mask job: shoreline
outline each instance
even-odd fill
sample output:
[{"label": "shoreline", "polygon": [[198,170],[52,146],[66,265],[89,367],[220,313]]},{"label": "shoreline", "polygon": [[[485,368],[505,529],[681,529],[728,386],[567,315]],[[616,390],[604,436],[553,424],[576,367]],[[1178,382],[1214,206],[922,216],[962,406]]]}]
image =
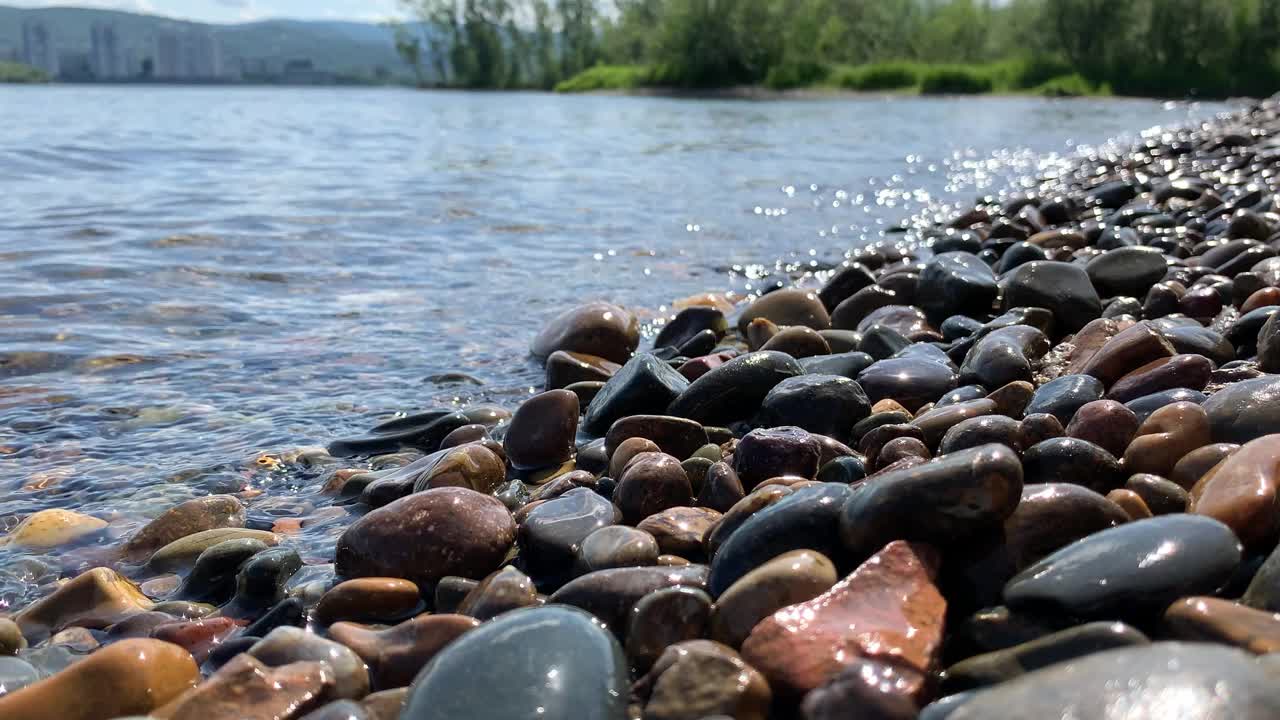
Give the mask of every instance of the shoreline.
[{"label": "shoreline", "polygon": [[[0,697],[0,716],[102,718],[141,713],[186,720],[216,705],[253,718],[284,702],[292,718],[344,702],[377,720],[427,720],[443,707],[516,718],[550,707],[610,720],[643,712],[697,718],[718,714],[847,716],[874,704],[910,717],[932,702],[957,704],[955,719],[1011,720],[1025,716],[1104,718],[1118,682],[1129,710],[1157,713],[1168,699],[1145,681],[1215,689],[1184,710],[1247,715],[1280,704],[1271,675],[1247,653],[1280,639],[1280,588],[1267,568],[1280,563],[1280,252],[1280,102],[1272,101],[1072,163],[1070,172],[909,229],[915,244],[868,245],[816,285],[779,289],[738,304],[712,292],[681,299],[653,342],[642,344],[635,313],[605,301],[569,308],[542,326],[530,348],[545,363],[546,387],[515,408],[447,407],[393,419],[327,446],[262,454],[257,464],[325,478],[323,493],[306,499],[350,522],[334,529],[332,556],[304,559],[288,541],[303,519],[283,515],[268,527],[246,519],[257,494],[213,495],[176,504],[129,538],[108,538],[108,521],[65,509],[37,512],[5,536],[6,543],[79,557],[66,582],[0,621],[0,655],[14,655],[22,687]],[[77,692],[92,677],[111,677],[110,690],[90,694],[97,713],[75,715]],[[78,657],[64,666],[47,665],[52,646]],[[1220,647],[1148,642],[1210,638]]]}]

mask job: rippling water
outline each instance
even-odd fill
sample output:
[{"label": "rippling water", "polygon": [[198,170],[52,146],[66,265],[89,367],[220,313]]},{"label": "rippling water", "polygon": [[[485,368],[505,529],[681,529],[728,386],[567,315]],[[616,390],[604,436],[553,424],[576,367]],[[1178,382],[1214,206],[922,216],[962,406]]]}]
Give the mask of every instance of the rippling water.
[{"label": "rippling water", "polygon": [[[869,98],[764,102],[368,90],[96,87],[0,87],[0,444],[0,532],[38,508],[72,507],[113,521],[98,545],[33,561],[0,547],[0,611],[54,576],[103,561],[106,546],[174,502],[212,491],[250,495],[250,518],[266,528],[275,517],[308,517],[297,543],[310,561],[325,561],[347,514],[318,496],[318,475],[255,462],[258,453],[317,443],[362,430],[398,411],[483,401],[511,407],[541,383],[541,369],[527,357],[527,342],[547,316],[584,299],[604,298],[636,306],[651,319],[675,298],[705,290],[752,290],[773,277],[826,266],[928,205],[965,199],[1033,173],[1081,145],[1210,114],[1219,108],[1124,100]],[[464,373],[475,380],[441,380],[443,373]]]}]

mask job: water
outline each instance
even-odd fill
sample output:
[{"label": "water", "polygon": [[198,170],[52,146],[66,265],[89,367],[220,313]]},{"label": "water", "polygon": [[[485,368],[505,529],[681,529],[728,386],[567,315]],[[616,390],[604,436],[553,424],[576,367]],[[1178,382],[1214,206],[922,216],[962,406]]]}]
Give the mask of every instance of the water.
[{"label": "water", "polygon": [[[849,98],[756,103],[645,98],[412,92],[407,90],[76,87],[0,87],[0,391],[0,532],[42,507],[72,507],[112,521],[95,546],[19,562],[17,552],[0,548],[0,610],[35,596],[51,577],[105,561],[105,548],[171,503],[209,492],[236,492],[249,499],[251,519],[266,527],[277,517],[307,518],[294,541],[310,562],[325,562],[349,514],[319,494],[320,472],[279,466],[258,457],[360,431],[396,412],[484,401],[512,407],[541,384],[541,370],[527,355],[527,343],[545,319],[571,304],[600,297],[635,306],[650,320],[677,298],[700,291],[759,288],[765,277],[821,269],[925,206],[962,200],[1036,172],[1079,146],[1212,113],[1219,108],[1127,100]],[[466,373],[477,382],[433,382],[441,373]]]}]

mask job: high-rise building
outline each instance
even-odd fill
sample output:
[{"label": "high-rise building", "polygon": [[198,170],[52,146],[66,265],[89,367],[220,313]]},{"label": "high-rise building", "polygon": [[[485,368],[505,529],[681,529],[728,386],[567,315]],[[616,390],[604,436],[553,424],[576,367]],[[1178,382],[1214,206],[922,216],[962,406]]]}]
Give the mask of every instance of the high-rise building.
[{"label": "high-rise building", "polygon": [[223,76],[221,44],[208,30],[194,30],[186,32],[161,31],[154,37],[153,76],[158,79],[213,79]]},{"label": "high-rise building", "polygon": [[34,20],[29,20],[23,23],[23,61],[27,64],[43,71],[52,78],[60,74],[59,56],[52,34],[47,26],[42,22]]},{"label": "high-rise building", "polygon": [[114,23],[107,23],[95,22],[91,28],[91,38],[90,61],[94,76],[99,79],[115,79],[125,76],[122,59]]},{"label": "high-rise building", "polygon": [[179,37],[175,32],[162,31],[157,33],[154,39],[153,64],[152,74],[157,79],[177,79],[183,77],[181,63],[181,50]]}]

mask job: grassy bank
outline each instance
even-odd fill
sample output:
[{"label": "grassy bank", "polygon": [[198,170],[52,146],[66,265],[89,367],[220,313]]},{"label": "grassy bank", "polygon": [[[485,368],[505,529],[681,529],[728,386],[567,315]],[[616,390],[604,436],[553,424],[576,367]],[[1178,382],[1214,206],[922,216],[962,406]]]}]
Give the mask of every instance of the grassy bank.
[{"label": "grassy bank", "polygon": [[50,81],[48,77],[44,72],[27,65],[13,62],[0,62],[0,83],[42,83]]},{"label": "grassy bank", "polygon": [[[1017,93],[1059,96],[1110,95],[1109,86],[1093,84],[1065,63],[1051,60],[1012,60],[979,64],[942,64],[904,61],[867,64],[858,66],[830,65],[812,62],[784,62],[770,69],[763,86],[772,90],[816,89],[913,94],[1012,94]],[[598,65],[556,85],[556,92],[630,91],[644,88],[663,89],[685,89],[678,83],[665,82],[664,73],[645,66],[617,65]]]}]

